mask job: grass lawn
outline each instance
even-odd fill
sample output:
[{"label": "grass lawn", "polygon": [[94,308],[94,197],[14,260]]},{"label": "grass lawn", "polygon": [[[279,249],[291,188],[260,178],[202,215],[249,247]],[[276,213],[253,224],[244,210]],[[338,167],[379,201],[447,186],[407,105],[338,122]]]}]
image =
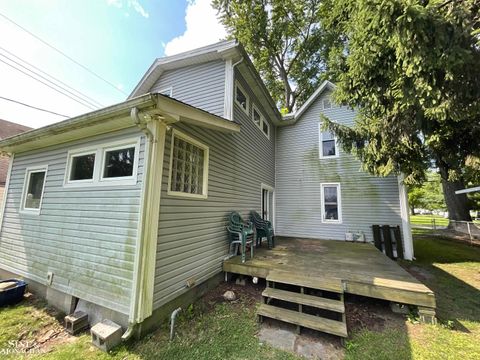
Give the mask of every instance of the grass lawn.
[{"label": "grass lawn", "polygon": [[435,220],[436,227],[437,226],[448,226],[449,220],[443,217],[444,216],[432,215],[410,215],[410,220],[412,224],[412,225],[416,225],[433,226],[433,220]]},{"label": "grass lawn", "polygon": [[[346,344],[345,355],[347,359],[480,359],[480,249],[452,241],[430,237],[426,230],[419,230],[415,235],[415,262],[403,262],[402,265],[418,277],[436,293],[440,324],[435,326],[418,324],[413,316],[386,324],[381,329],[365,328],[351,332]],[[89,336],[85,334],[78,337],[64,337],[60,334],[40,347],[47,352],[40,355],[29,355],[28,358],[56,359],[243,359],[298,359],[294,355],[260,344],[255,336],[258,330],[255,315],[256,298],[250,294],[240,294],[240,299],[233,303],[223,302],[221,296],[224,289],[220,288],[182,312],[178,322],[177,335],[173,342],[168,342],[168,330],[165,326],[140,341],[121,346],[109,354],[104,354],[91,346]],[[60,326],[55,317],[59,315],[46,308],[43,303],[31,298],[15,307],[0,309],[0,358],[2,349],[12,348],[9,341],[16,340],[41,342],[47,330],[58,330]]]}]

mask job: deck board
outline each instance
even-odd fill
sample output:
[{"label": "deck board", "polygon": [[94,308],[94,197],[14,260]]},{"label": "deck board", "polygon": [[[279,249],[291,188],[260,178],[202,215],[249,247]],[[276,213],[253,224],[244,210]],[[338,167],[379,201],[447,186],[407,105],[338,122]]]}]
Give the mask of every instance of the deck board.
[{"label": "deck board", "polygon": [[289,238],[278,238],[276,247],[272,250],[268,250],[264,247],[255,250],[253,259],[242,264],[239,256],[226,260],[223,265],[224,271],[229,272],[266,278],[271,271],[286,272],[299,276],[339,279],[345,284],[345,292],[414,305],[418,305],[435,308],[435,297],[432,291],[402,268],[394,261],[388,258],[371,244],[354,243],[330,240],[303,239]]}]

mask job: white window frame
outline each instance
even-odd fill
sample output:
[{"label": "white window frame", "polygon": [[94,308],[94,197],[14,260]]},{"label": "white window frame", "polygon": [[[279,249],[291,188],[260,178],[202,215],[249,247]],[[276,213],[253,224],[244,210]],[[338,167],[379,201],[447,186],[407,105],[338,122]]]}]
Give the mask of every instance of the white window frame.
[{"label": "white window frame", "polygon": [[[43,202],[45,190],[45,186],[47,179],[48,165],[38,165],[40,166],[28,167],[26,168],[25,173],[24,183],[22,191],[22,195],[20,204],[20,208],[19,212],[23,214],[40,215],[41,210]],[[30,181],[30,174],[39,172],[45,172],[44,182],[43,184],[41,196],[38,209],[32,208],[25,208],[26,197]]]},{"label": "white window frame", "polygon": [[[66,168],[64,182],[64,187],[78,187],[101,186],[129,186],[137,184],[140,144],[140,137],[136,137],[134,138],[129,138],[88,147],[79,148],[75,148],[68,151]],[[131,176],[119,177],[104,177],[103,175],[106,157],[105,152],[133,147],[135,147],[135,152],[134,157],[133,172]],[[93,179],[75,180],[70,180],[70,176],[73,164],[72,159],[76,156],[91,154],[95,153],[95,157]]]},{"label": "white window frame", "polygon": [[[333,108],[333,104],[331,98],[327,96],[322,99],[322,110],[329,110]],[[330,103],[330,107],[325,107],[325,101],[328,101]]]},{"label": "white window frame", "polygon": [[334,139],[335,151],[335,155],[328,155],[324,156],[323,153],[323,140],[322,123],[319,123],[319,158],[321,159],[325,159],[338,158],[339,156],[339,148],[338,144],[337,137],[334,133],[333,135]]},{"label": "white window frame", "polygon": [[[339,183],[322,183],[320,184],[321,206],[321,219],[322,223],[335,224],[342,224],[342,211],[341,188],[341,184]],[[326,187],[336,187],[337,189],[337,200],[338,216],[338,220],[326,219],[325,216],[325,207],[324,188]]]},{"label": "white window frame", "polygon": [[[170,157],[169,166],[168,186],[167,191],[167,195],[171,196],[192,198],[199,199],[208,199],[208,185],[209,163],[209,147],[180,131],[176,129],[173,129],[171,139]],[[174,143],[175,137],[179,138],[191,144],[204,150],[204,163],[203,167],[204,171],[203,178],[202,190],[202,194],[195,194],[176,191],[171,190],[172,179],[173,161],[173,157]]]},{"label": "white window frame", "polygon": [[158,93],[162,95],[167,95],[164,93],[168,93],[168,95],[166,96],[173,97],[173,86],[169,86],[171,87],[164,88],[159,90]]},{"label": "white window frame", "polygon": [[[270,125],[263,114],[255,104],[253,102],[252,107],[252,120],[253,122],[261,131],[269,140],[270,138],[270,132],[271,130]],[[258,125],[255,121],[254,114],[256,111],[260,116],[260,120]],[[265,133],[263,129],[263,125],[266,124],[268,128],[268,134]]]},{"label": "white window frame", "polygon": [[[237,79],[235,82],[235,86],[234,99],[235,103],[249,116],[250,116],[249,112],[250,104],[250,98],[248,94],[238,81]],[[237,89],[240,89],[243,94],[245,95],[246,99],[246,110],[237,99]]]}]

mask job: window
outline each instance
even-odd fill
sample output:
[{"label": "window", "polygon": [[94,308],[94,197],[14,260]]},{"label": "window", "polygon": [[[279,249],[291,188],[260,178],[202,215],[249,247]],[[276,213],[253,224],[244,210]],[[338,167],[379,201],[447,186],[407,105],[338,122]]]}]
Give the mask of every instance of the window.
[{"label": "window", "polygon": [[269,132],[270,128],[268,123],[265,118],[256,106],[254,103],[252,107],[253,109],[253,119],[254,123],[258,126],[267,138],[269,138]]},{"label": "window", "polygon": [[338,149],[336,137],[329,131],[322,131],[322,126],[323,125],[319,124],[319,158],[331,158],[338,157]]},{"label": "window", "polygon": [[23,191],[22,194],[21,208],[21,212],[36,214],[40,214],[40,210],[42,202],[44,190],[47,169],[46,165],[41,167],[31,168],[27,168]]},{"label": "window", "polygon": [[201,198],[207,198],[209,149],[205,145],[174,129],[172,136],[172,141],[170,159],[170,168],[168,190],[168,195],[174,195]]},{"label": "window", "polygon": [[140,144],[140,138],[134,138],[110,143],[86,149],[76,149],[69,151],[68,156],[65,186],[87,186],[92,185],[96,186],[107,185],[114,183],[118,185],[135,185],[137,181],[138,155]]},{"label": "window", "polygon": [[133,175],[133,170],[135,155],[135,146],[126,148],[122,147],[118,149],[112,150],[105,150],[103,172],[103,178],[112,178],[129,177]]},{"label": "window", "polygon": [[321,214],[323,223],[342,223],[341,204],[341,199],[340,184],[336,183],[330,184],[321,184]]},{"label": "window", "polygon": [[96,155],[95,153],[87,153],[89,154],[72,155],[71,160],[71,167],[69,176],[69,180],[72,181],[92,180],[93,179],[95,159]]},{"label": "window", "polygon": [[242,88],[238,82],[236,82],[235,89],[235,100],[237,103],[243,110],[248,116],[249,113],[249,98],[247,94],[243,88]]},{"label": "window", "polygon": [[330,109],[332,108],[332,104],[330,99],[331,98],[327,97],[325,98],[324,98],[322,103],[323,109]]}]

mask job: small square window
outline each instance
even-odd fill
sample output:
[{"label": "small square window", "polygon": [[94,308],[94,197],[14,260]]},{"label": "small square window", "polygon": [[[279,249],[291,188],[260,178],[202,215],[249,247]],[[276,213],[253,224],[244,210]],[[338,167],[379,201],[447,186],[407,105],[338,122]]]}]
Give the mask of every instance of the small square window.
[{"label": "small square window", "polygon": [[104,159],[104,163],[103,178],[112,178],[129,177],[133,175],[134,162],[135,156],[135,147],[129,147],[125,148],[105,151]]},{"label": "small square window", "polygon": [[264,120],[262,125],[262,129],[264,133],[268,138],[269,136],[269,127],[268,123]]},{"label": "small square window", "polygon": [[205,198],[207,197],[208,174],[208,160],[209,152],[208,147],[175,130],[173,134],[171,153],[168,192],[171,195],[175,195]]},{"label": "small square window", "polygon": [[89,180],[93,179],[95,161],[96,153],[89,153],[91,154],[77,155],[72,156],[71,161],[71,169],[69,179],[70,181],[74,181]]},{"label": "small square window", "polygon": [[262,117],[258,110],[254,107],[253,110],[253,120],[256,125],[260,127],[261,122],[262,118]]},{"label": "small square window", "polygon": [[253,121],[264,134],[268,139],[269,137],[269,130],[270,128],[268,123],[265,118],[255,104],[252,105],[253,111]]},{"label": "small square window", "polygon": [[27,169],[22,201],[21,210],[34,213],[39,214],[43,197],[46,174],[47,169],[45,168]]},{"label": "small square window", "polygon": [[236,83],[235,90],[235,100],[237,103],[248,116],[249,98],[247,94],[243,88],[241,87],[239,83]]}]

